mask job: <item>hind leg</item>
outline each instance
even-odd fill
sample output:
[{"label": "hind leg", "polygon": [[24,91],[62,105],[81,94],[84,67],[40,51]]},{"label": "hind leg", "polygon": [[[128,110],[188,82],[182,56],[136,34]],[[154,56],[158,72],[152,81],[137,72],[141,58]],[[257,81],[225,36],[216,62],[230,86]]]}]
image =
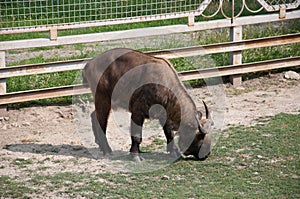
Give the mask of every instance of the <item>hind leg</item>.
[{"label": "hind leg", "polygon": [[140,149],[139,147],[142,141],[142,128],[144,121],[145,118],[143,116],[135,114],[132,114],[131,119],[131,138],[132,144],[130,150],[131,156],[132,154],[133,161],[137,162],[141,162],[143,159],[140,155]]},{"label": "hind leg", "polygon": [[94,111],[93,111],[90,116],[91,118],[92,125],[92,129],[94,134],[95,139],[95,143],[99,145],[99,147],[101,147],[100,140],[101,140],[100,138],[100,134],[101,128],[97,118],[96,112]]}]

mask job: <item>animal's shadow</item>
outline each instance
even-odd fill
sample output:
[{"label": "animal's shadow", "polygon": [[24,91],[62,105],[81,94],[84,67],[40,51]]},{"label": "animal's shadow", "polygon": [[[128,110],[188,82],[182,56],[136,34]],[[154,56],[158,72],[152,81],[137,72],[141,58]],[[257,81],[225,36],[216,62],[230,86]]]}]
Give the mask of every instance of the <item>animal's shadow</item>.
[{"label": "animal's shadow", "polygon": [[[71,156],[79,158],[86,158],[98,160],[105,159],[125,161],[131,161],[131,156],[129,152],[125,151],[118,150],[113,152],[113,154],[108,156],[104,156],[98,147],[88,148],[83,146],[77,145],[71,145],[65,144],[61,145],[43,144],[29,143],[24,144],[15,144],[5,145],[4,149],[14,152],[19,152],[39,154],[53,155],[62,156]],[[161,152],[142,152],[141,155],[148,161],[152,162],[156,161],[169,162],[174,162],[179,161],[186,160],[190,161],[195,159],[189,158],[181,158],[183,157],[176,158],[172,158],[169,154]]]},{"label": "animal's shadow", "polygon": [[101,154],[99,148],[87,148],[82,146],[76,145],[71,145],[65,144],[61,145],[43,144],[29,143],[25,143],[27,144],[13,144],[7,145],[3,148],[5,149],[14,152],[34,153],[37,154],[58,155],[68,156],[88,158],[92,159],[96,159],[100,157],[95,156]]}]

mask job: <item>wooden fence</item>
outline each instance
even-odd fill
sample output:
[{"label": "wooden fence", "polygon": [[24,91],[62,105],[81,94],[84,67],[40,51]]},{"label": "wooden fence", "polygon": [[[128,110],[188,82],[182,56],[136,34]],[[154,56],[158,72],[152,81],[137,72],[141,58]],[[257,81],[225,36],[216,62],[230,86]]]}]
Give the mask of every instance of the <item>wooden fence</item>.
[{"label": "wooden fence", "polygon": [[56,97],[67,96],[81,94],[90,92],[88,88],[84,85],[74,85],[43,89],[9,93],[6,92],[6,79],[12,77],[76,70],[80,70],[89,59],[85,59],[69,61],[27,65],[10,67],[5,67],[5,50],[11,50],[49,46],[54,46],[83,43],[107,41],[113,39],[125,39],[160,35],[164,35],[172,33],[185,33],[218,28],[230,28],[230,32],[231,42],[221,43],[202,46],[196,46],[177,49],[169,49],[152,52],[146,52],[152,55],[160,57],[171,58],[183,57],[226,52],[231,52],[231,65],[214,68],[180,72],[180,78],[183,80],[189,80],[222,76],[233,76],[232,80],[235,85],[239,85],[241,81],[241,75],[245,73],[288,67],[300,66],[300,57],[292,57],[252,63],[242,64],[242,51],[250,49],[272,46],[290,44],[300,42],[300,33],[248,40],[242,40],[242,26],[247,25],[257,24],[282,21],[300,18],[300,11],[296,10],[291,12],[281,13],[242,17],[231,19],[225,19],[202,22],[194,22],[190,20],[191,23],[184,25],[173,25],[160,27],[146,28],[108,32],[89,34],[57,37],[53,36],[48,39],[44,38],[0,42],[0,105],[19,102]]}]

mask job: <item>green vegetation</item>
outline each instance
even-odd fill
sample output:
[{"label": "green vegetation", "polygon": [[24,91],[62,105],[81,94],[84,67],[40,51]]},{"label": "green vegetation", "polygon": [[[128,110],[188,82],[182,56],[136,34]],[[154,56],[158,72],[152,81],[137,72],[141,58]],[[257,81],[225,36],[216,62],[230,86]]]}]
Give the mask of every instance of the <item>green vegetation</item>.
[{"label": "green vegetation", "polygon": [[64,72],[47,74],[39,75],[34,75],[15,78],[10,78],[6,81],[9,86],[7,89],[8,92],[20,91],[25,90],[37,89],[61,86],[62,85],[67,85],[76,84],[74,82],[78,74],[78,71],[73,71],[69,72]]},{"label": "green vegetation", "polygon": [[30,188],[28,188],[24,182],[17,182],[16,180],[12,179],[8,176],[0,176],[0,183],[1,185],[0,189],[1,197],[8,198],[8,197],[13,198],[20,198],[24,197],[25,194],[32,193],[34,192],[34,190]]},{"label": "green vegetation", "polygon": [[16,22],[15,15],[19,16],[17,21],[19,26],[30,26],[68,23],[92,21],[110,20],[124,18],[128,17],[145,16],[156,14],[161,14],[191,11],[196,10],[199,5],[196,0],[180,1],[172,1],[170,2],[162,0],[153,0],[145,2],[140,0],[122,1],[92,1],[88,2],[86,1],[66,0],[62,2],[58,1],[53,1],[49,3],[45,1],[39,2],[13,2],[5,0],[1,5],[1,7],[6,16],[1,19],[6,22],[2,26],[10,27],[14,26]]},{"label": "green vegetation", "polygon": [[166,143],[165,139],[160,138],[158,137],[154,137],[151,145],[143,146],[141,146],[141,151],[145,152],[158,151],[159,149],[164,151],[166,147]]},{"label": "green vegetation", "polygon": [[[76,0],[66,0],[62,3],[58,1],[52,1],[51,5],[47,1],[37,2],[14,2],[5,0],[0,4],[1,20],[0,28],[5,28],[27,26],[34,26],[58,24],[69,24],[81,22],[108,20],[107,19],[113,20],[127,17],[146,16],[157,14],[173,13],[198,10],[199,5],[199,1],[192,0],[184,1],[173,1],[155,0],[147,1],[139,0],[102,1],[102,2],[93,0],[89,2],[84,2]],[[59,36],[100,32],[104,32],[120,30],[125,30],[137,28],[150,27],[179,24],[187,24],[187,18],[178,18],[176,19],[172,19],[160,21],[152,21],[139,23],[123,24],[114,25],[71,30],[61,31],[59,32]],[[49,33],[23,33],[25,34],[7,35],[1,35],[0,41],[33,38],[49,37]],[[204,13],[206,15],[212,15],[216,10],[219,4],[219,0],[214,0],[206,9]],[[231,0],[229,1],[223,1],[223,9],[226,15],[231,17]],[[254,10],[255,10],[261,7],[256,1],[246,0],[247,6]],[[196,21],[210,20],[224,18],[220,12],[214,18],[196,17]],[[235,1],[235,15],[237,15],[242,6],[241,1]],[[246,9],[242,14],[242,16],[251,15]],[[260,14],[266,13],[264,10]]]},{"label": "green vegetation", "polygon": [[33,161],[29,159],[18,158],[12,162],[14,163],[12,164],[19,166],[19,167],[23,167],[23,168],[27,166],[25,165],[32,164],[33,164]]},{"label": "green vegetation", "polygon": [[[84,172],[59,172],[55,174],[43,175],[39,171],[48,169],[43,162],[52,161],[48,158],[39,162],[40,166],[35,170],[26,170],[27,166],[36,164],[36,160],[19,158],[11,161],[11,165],[27,171],[28,177],[20,177],[0,176],[0,196],[4,198],[27,198],[35,194],[42,195],[51,192],[51,196],[75,198],[83,197],[94,198],[222,198],[300,198],[300,161],[299,156],[300,134],[300,114],[294,115],[281,114],[274,117],[260,119],[258,125],[250,127],[238,126],[230,128],[223,132],[211,155],[206,161],[202,162],[187,158],[153,172],[135,174],[129,173],[113,173],[105,172],[96,174],[90,173],[87,168]],[[75,84],[78,71],[10,78],[7,80],[7,92],[13,92]],[[291,21],[261,26],[244,26],[243,31],[243,38],[248,39],[294,33],[299,33],[300,20]],[[243,51],[243,63],[300,55],[300,43],[288,45]],[[59,32],[59,36],[132,29],[138,28],[187,23],[187,18],[167,20],[70,30]],[[215,67],[229,64],[229,53],[223,53],[209,56],[190,58],[181,58],[171,60],[178,71],[190,70],[195,68],[195,62],[199,61],[203,67]],[[46,58],[42,55],[12,63],[10,66],[80,58],[94,57],[103,44],[97,44],[99,48],[95,50],[84,50],[87,45],[83,44],[75,44],[74,49],[82,52],[78,55],[67,58],[59,57]],[[216,31],[203,31],[196,33],[196,45],[202,45],[229,41],[229,31],[224,29]],[[65,12],[52,21],[45,21],[47,17],[44,13],[37,23],[19,18],[21,25],[40,25],[44,23],[63,23],[105,19],[95,18],[95,12],[89,19],[76,18],[75,13]],[[0,35],[0,41],[34,38],[49,37],[49,33],[28,33],[13,35]],[[24,103],[20,106],[35,103],[45,104],[58,103],[72,103],[72,97],[65,97]],[[156,138],[154,144],[141,149],[149,153],[165,146],[163,140]],[[64,46],[29,49],[29,53],[55,49],[64,51]],[[165,49],[182,46],[176,42],[166,42],[157,46]],[[230,17],[231,1],[224,1],[224,9]],[[216,1],[213,2],[204,14],[212,14],[216,7]],[[75,7],[71,8],[60,6],[57,10],[53,10],[53,18],[61,9],[68,10],[80,9]],[[258,6],[256,1],[246,0],[252,9],[256,9]],[[163,13],[169,12],[166,7],[161,5],[167,1],[160,1],[159,7]],[[6,14],[2,13],[5,8],[1,7],[1,11],[1,16],[14,15],[13,9]],[[16,2],[12,2],[10,7],[27,7]],[[11,21],[0,27],[9,27],[13,25],[13,18]],[[27,17],[28,10],[23,9],[24,13],[20,13],[22,17]],[[65,164],[59,160],[52,160],[54,164]],[[115,3],[125,5],[126,1],[115,1]],[[145,1],[129,1],[134,5]],[[31,16],[27,19],[36,19],[41,16]],[[22,51],[11,51],[10,54],[18,54]],[[235,12],[239,10],[240,4],[237,2]],[[197,16],[196,21],[207,20]],[[133,13],[139,15],[137,6]],[[214,19],[222,18],[219,13]],[[123,9],[134,8],[126,5]],[[73,0],[65,0],[64,2],[76,2]],[[0,165],[0,169],[5,169],[4,165]],[[114,15],[115,19],[123,16]],[[74,159],[72,164],[79,164]],[[250,15],[246,11],[243,15]],[[32,1],[27,4],[37,3]],[[128,10],[123,10],[124,15]],[[145,15],[150,14],[145,10]],[[177,1],[181,4],[185,1]],[[151,48],[146,50],[156,50]]]},{"label": "green vegetation", "polygon": [[[223,132],[217,144],[213,149],[211,156],[207,160],[200,162],[189,158],[181,160],[166,167],[152,172],[135,174],[131,173],[112,173],[106,172],[95,174],[89,173],[88,169],[83,172],[64,172],[51,175],[42,175],[37,171],[31,171],[31,177],[21,182],[16,178],[11,178],[7,176],[0,176],[0,196],[5,197],[24,197],[36,194],[51,193],[53,197],[64,196],[74,198],[80,197],[97,198],[218,198],[298,198],[300,194],[300,161],[299,157],[300,131],[300,115],[280,114],[274,117],[260,118],[256,126],[248,127],[240,126],[232,127]],[[21,160],[24,165],[32,163],[28,160]],[[161,144],[159,139],[157,145]]]},{"label": "green vegetation", "polygon": [[[7,88],[9,93],[10,92],[43,88],[64,85],[72,85],[76,77],[77,71],[71,71],[73,72],[58,73],[11,78],[7,80]],[[298,43],[288,45],[255,49],[243,51],[243,63],[273,59],[286,57],[299,56],[300,54],[300,44]],[[177,71],[184,71],[199,68],[229,65],[230,61],[230,53],[221,53],[210,55],[172,59],[171,61],[174,65]],[[246,26],[243,30],[243,37],[246,39],[250,39],[258,37],[265,37],[298,32],[300,31],[296,28],[300,26],[300,20],[278,23],[275,28],[272,24],[264,25],[262,30],[262,26]],[[81,51],[80,55],[69,57],[60,57],[46,58],[42,55],[12,63],[9,65],[19,65],[36,63],[40,63],[70,59],[75,59],[93,57],[97,55],[99,50],[105,48],[105,44],[97,44],[88,48],[89,50],[84,50],[85,47],[90,45],[79,44],[74,45],[74,50]],[[196,34],[196,43],[193,45],[202,45],[225,42],[229,40],[229,30],[213,31],[202,31]],[[150,50],[175,48],[178,47],[182,47],[183,43],[174,38],[175,42],[166,41],[156,47],[155,49],[151,48]],[[38,48],[36,51],[48,50],[52,48]],[[55,48],[58,52],[64,48],[60,46]],[[19,53],[18,51],[11,53]]]},{"label": "green vegetation", "polygon": [[[196,33],[188,33],[184,34],[183,38],[174,36],[160,36],[160,38],[149,38],[149,44],[134,40],[126,43],[119,42],[124,45],[138,43],[136,49],[144,51],[177,48],[195,45],[204,45],[229,41],[229,29],[221,29],[219,30],[200,31]],[[46,51],[46,54],[39,54],[34,57],[22,59],[8,64],[10,66],[76,59],[94,57],[101,52],[105,50],[111,44],[108,42],[93,44],[78,44],[66,46],[46,47],[35,48],[26,50],[30,54]],[[75,81],[79,71],[66,72],[20,77],[16,77],[7,79],[7,92],[12,92],[45,88],[68,85],[72,85]],[[278,23],[272,23],[260,25],[243,26],[243,39],[251,39],[299,32],[300,20],[291,20]],[[218,54],[208,55],[174,59],[171,60],[177,71],[184,71],[201,68],[208,68],[229,65],[230,61],[230,53],[220,53]],[[243,51],[243,63],[296,56],[300,56],[300,44],[296,43],[288,45],[255,49]],[[63,5],[50,7],[45,7],[40,10],[35,10],[36,13],[41,12],[45,15],[27,17],[28,21],[24,20],[25,25],[32,25],[32,17],[41,24],[62,23],[69,19],[75,22],[89,20],[96,20],[96,18],[76,18],[72,10],[81,8],[73,7],[67,7]],[[178,24],[187,24],[187,18],[179,18],[160,21],[153,21],[147,22],[96,27],[90,28],[59,31],[59,36],[121,30]],[[136,0],[138,1],[116,1],[115,4],[126,5],[120,7],[126,10],[106,10],[105,13],[113,18],[125,17],[115,15],[116,11],[126,14],[127,9],[134,11],[139,10],[139,6],[144,4],[144,1]],[[24,33],[26,34],[0,35],[0,41],[13,40],[32,38],[49,37],[48,33]],[[155,1],[159,6],[143,9],[145,13],[140,13],[134,12],[133,15],[149,15],[148,11],[152,9],[158,9],[160,13],[173,12],[177,12],[177,3],[171,6],[174,10],[169,10],[163,5],[167,3],[166,1]],[[16,13],[15,7],[23,3],[17,2],[6,1],[1,6],[7,5],[0,8],[2,13],[5,9],[7,17]],[[71,97],[65,98],[58,98],[51,100],[42,100],[33,103],[71,103]],[[205,11],[206,16],[214,13],[217,8],[218,1],[212,1]],[[231,1],[223,1],[223,8],[227,15],[231,17]],[[182,11],[195,9],[197,2],[192,0],[185,3],[191,7],[185,6]],[[258,2],[254,1],[246,0],[248,6],[254,10],[259,8]],[[56,21],[48,21],[52,16],[45,16],[46,10],[43,9],[51,9]],[[223,17],[219,14],[211,19],[207,19],[203,17],[196,17],[196,21],[218,19]],[[241,1],[236,1],[235,6],[235,14],[240,11]],[[92,6],[90,11],[87,3],[85,8],[87,8],[86,16],[94,15]],[[77,52],[68,56],[60,56],[61,51]],[[20,13],[24,18],[29,11],[28,9],[21,9]],[[45,2],[28,2],[22,7],[27,7],[32,4],[47,3]],[[203,85],[201,80],[189,82],[193,85]],[[20,50],[9,51],[9,54],[18,54],[24,52]],[[51,50],[56,52],[53,56],[45,55]],[[71,4],[78,2],[73,0],[63,1]],[[99,17],[103,16],[103,10],[99,9]],[[102,5],[102,7],[112,7],[115,5]],[[242,15],[251,15],[246,10]],[[102,4],[95,1],[93,5]],[[59,2],[54,1],[55,6]],[[178,1],[178,5],[184,2]],[[13,24],[6,24],[7,27]],[[108,4],[109,0],[104,2]]]}]

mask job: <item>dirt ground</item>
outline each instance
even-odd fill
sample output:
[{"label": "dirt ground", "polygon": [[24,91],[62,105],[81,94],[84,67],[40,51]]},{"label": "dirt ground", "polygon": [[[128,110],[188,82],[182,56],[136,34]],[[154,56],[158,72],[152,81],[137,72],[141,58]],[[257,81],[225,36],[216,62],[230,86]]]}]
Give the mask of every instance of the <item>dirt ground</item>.
[{"label": "dirt ground", "polygon": [[[37,106],[8,111],[7,115],[0,117],[0,175],[7,175],[11,177],[17,176],[19,180],[29,179],[32,172],[46,175],[59,172],[76,171],[78,172],[88,170],[95,173],[110,171],[117,172],[109,166],[110,160],[102,157],[102,155],[94,142],[89,116],[93,106],[89,105],[90,109],[85,112],[80,111],[77,105],[72,105],[68,106]],[[281,113],[300,114],[300,81],[284,79],[283,73],[279,73],[250,80],[244,81],[241,87],[237,89],[228,84],[222,85],[221,88],[224,91],[222,101],[224,101],[222,109],[222,114],[218,114],[218,105],[213,100],[214,95],[212,90],[205,88],[188,89],[193,97],[198,107],[203,107],[201,101],[204,99],[212,110],[214,119],[218,120],[216,129],[224,129],[234,125],[244,125],[249,126],[257,123],[257,119],[261,117],[274,115]],[[126,154],[130,147],[129,124],[129,114],[121,111],[111,117],[109,123],[107,136],[112,147],[116,154]],[[164,139],[162,131],[158,124],[147,121],[143,136],[143,145],[150,145],[157,135]],[[20,167],[17,163],[24,160],[30,160],[30,164],[27,165],[26,169]],[[218,144],[216,139],[214,144]]]}]

